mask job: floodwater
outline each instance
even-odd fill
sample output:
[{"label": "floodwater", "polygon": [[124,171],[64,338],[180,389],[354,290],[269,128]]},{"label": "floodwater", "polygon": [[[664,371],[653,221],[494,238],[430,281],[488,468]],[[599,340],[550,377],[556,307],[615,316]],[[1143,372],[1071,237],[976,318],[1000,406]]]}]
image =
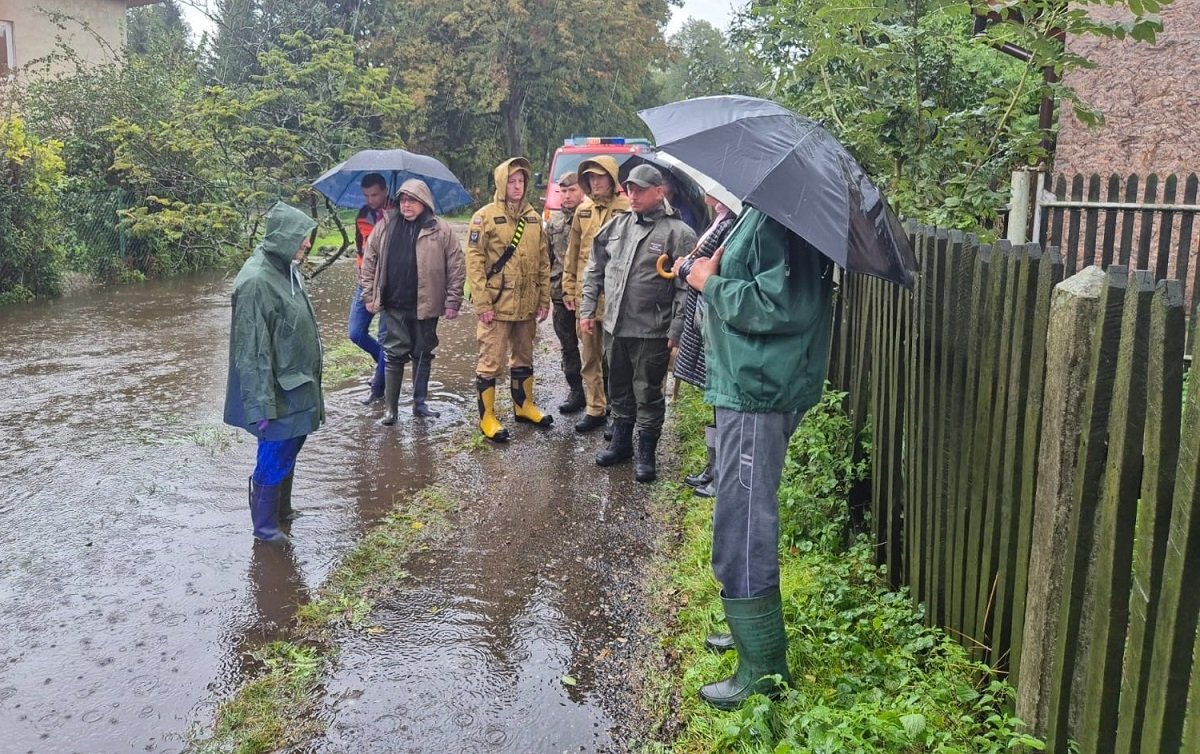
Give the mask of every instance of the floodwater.
[{"label": "floodwater", "polygon": [[[578,437],[563,416],[549,432],[508,422],[514,443],[454,455],[444,449],[470,435],[476,418],[473,390],[474,315],[441,323],[431,391],[440,419],[416,420],[407,411],[407,383],[397,428],[377,427],[378,410],[359,407],[362,383],[326,386],[328,422],[300,453],[293,504],[305,514],[292,525],[295,547],[285,553],[253,543],[245,497],[254,454],[253,438],[221,424],[228,337],[228,276],[205,275],[94,291],[79,297],[0,309],[0,635],[0,724],[5,752],[179,752],[193,734],[208,731],[216,708],[245,678],[248,653],[278,633],[367,527],[406,494],[435,482],[464,496],[456,534],[402,566],[414,574],[406,589],[371,616],[378,629],[346,636],[320,713],[329,733],[305,748],[320,752],[599,751],[613,747],[613,719],[593,672],[594,661],[630,637],[612,610],[632,585],[634,565],[649,547],[644,488],[631,483],[632,469],[600,470],[590,463],[600,435]],[[313,282],[312,293],[326,344],[341,342],[351,282],[351,265],[340,263]],[[540,405],[550,411],[564,396],[548,321],[538,351]]]}]

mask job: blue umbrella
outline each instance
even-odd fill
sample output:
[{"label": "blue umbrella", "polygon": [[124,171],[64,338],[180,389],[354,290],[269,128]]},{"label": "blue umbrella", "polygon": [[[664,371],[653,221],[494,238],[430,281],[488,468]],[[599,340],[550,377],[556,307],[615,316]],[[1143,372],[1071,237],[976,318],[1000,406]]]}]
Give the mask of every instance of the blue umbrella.
[{"label": "blue umbrella", "polygon": [[430,188],[436,206],[432,209],[439,214],[471,203],[472,199],[455,175],[442,163],[434,157],[416,154],[402,149],[385,150],[362,150],[326,172],[312,184],[337,207],[357,209],[366,203],[360,185],[363,177],[370,173],[380,173],[388,183],[389,196],[394,196],[397,189],[406,180],[414,178],[424,181]]}]

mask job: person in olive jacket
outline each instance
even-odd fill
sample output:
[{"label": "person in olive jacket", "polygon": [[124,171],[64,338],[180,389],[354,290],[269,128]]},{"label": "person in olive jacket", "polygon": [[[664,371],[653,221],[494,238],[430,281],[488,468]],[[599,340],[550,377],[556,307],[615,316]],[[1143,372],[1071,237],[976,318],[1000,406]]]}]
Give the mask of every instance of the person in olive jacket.
[{"label": "person in olive jacket", "polygon": [[463,252],[457,235],[446,221],[435,216],[433,195],[427,184],[418,179],[409,179],[400,186],[396,199],[397,209],[388,209],[368,239],[361,272],[361,286],[367,311],[381,314],[384,326],[383,347],[386,365],[384,392],[385,415],[380,423],[386,426],[395,425],[405,363],[413,361],[413,415],[420,417],[436,417],[440,413],[427,406],[428,388],[434,349],[438,346],[437,327],[440,315],[452,320],[457,317],[462,303],[465,268]]},{"label": "person in olive jacket", "polygon": [[703,328],[706,365],[705,401],[716,408],[716,500],[713,517],[712,567],[722,590],[722,600],[731,635],[709,636],[709,647],[720,650],[732,648],[738,652],[738,667],[731,677],[701,687],[701,698],[720,709],[734,709],[753,693],[776,693],[773,675],[790,682],[780,589],[778,491],[789,440],[805,412],[821,400],[831,341],[833,264],[811,245],[759,210],[747,209],[725,243],[711,258],[696,259],[686,280],[690,286],[703,294],[706,310]]},{"label": "person in olive jacket", "polygon": [[602,325],[609,368],[608,394],[613,420],[611,445],[595,457],[597,465],[610,466],[634,456],[632,437],[635,420],[639,431],[634,480],[645,483],[656,480],[656,450],[665,414],[665,400],[662,389],[671,352],[683,328],[682,313],[686,292],[681,280],[661,277],[658,271],[658,258],[664,254],[673,259],[689,254],[696,246],[696,236],[664,199],[663,175],[651,165],[641,164],[629,173],[625,186],[632,212],[615,215],[596,235],[586,271],[579,313],[581,333],[595,335],[603,293]]},{"label": "person in olive jacket", "polygon": [[223,421],[248,431],[258,439],[257,462],[249,483],[249,499],[254,537],[267,542],[282,543],[289,541],[279,523],[295,516],[290,502],[296,458],[308,435],[321,425],[325,419],[322,390],[322,349],[315,315],[297,265],[311,244],[309,237],[316,223],[302,211],[279,202],[267,213],[265,237],[237,275],[233,288],[228,377]]},{"label": "person in olive jacket", "polygon": [[534,400],[533,347],[538,323],[548,316],[551,304],[550,275],[550,247],[538,214],[526,198],[532,170],[527,158],[513,157],[498,165],[493,173],[496,187],[494,200],[477,211],[470,222],[466,255],[468,281],[478,320],[476,335],[479,345],[476,383],[481,432],[489,441],[506,442],[511,438],[495,414],[495,383],[507,360],[515,420],[549,428],[554,418],[542,412]]}]

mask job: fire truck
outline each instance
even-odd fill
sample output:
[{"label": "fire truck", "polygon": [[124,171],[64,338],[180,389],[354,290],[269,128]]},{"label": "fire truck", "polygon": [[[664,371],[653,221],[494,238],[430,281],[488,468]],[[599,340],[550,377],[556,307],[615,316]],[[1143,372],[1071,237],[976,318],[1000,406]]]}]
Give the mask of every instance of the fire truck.
[{"label": "fire truck", "polygon": [[560,191],[557,182],[565,173],[578,170],[579,164],[588,158],[600,155],[608,155],[614,158],[619,167],[631,156],[635,154],[654,151],[649,140],[638,138],[573,136],[564,140],[563,145],[557,148],[551,160],[544,204],[543,221],[549,221],[551,212],[560,208]]}]

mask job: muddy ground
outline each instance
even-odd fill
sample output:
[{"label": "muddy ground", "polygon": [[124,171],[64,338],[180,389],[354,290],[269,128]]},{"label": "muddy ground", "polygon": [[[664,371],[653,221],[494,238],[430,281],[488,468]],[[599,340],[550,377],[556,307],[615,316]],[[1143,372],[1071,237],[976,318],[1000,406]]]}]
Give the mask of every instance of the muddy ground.
[{"label": "muddy ground", "polygon": [[[510,422],[513,443],[461,451],[475,424],[473,314],[442,323],[432,385],[440,419],[418,420],[408,414],[408,384],[397,428],[377,427],[378,410],[357,405],[366,388],[359,379],[327,387],[328,424],[311,437],[299,459],[294,503],[306,514],[294,524],[295,546],[287,558],[272,557],[253,547],[246,504],[246,480],[253,466],[253,438],[220,424],[227,354],[229,276],[212,274],[94,291],[81,297],[0,309],[6,336],[0,348],[0,628],[0,722],[6,752],[178,752],[210,726],[216,707],[254,670],[247,653],[276,635],[354,542],[397,501],[431,483],[461,496],[453,535],[406,563],[412,581],[371,615],[372,630],[345,634],[318,713],[328,733],[303,748],[313,752],[536,752],[624,750],[639,729],[627,678],[645,611],[641,588],[663,528],[651,500],[653,488],[632,482],[632,465],[599,470],[591,459],[603,443],[598,433],[580,437],[554,408],[565,395],[552,328],[544,322],[537,351],[538,402],[558,419],[549,431]],[[352,278],[351,263],[339,262],[311,285],[326,346],[342,341]]]}]

